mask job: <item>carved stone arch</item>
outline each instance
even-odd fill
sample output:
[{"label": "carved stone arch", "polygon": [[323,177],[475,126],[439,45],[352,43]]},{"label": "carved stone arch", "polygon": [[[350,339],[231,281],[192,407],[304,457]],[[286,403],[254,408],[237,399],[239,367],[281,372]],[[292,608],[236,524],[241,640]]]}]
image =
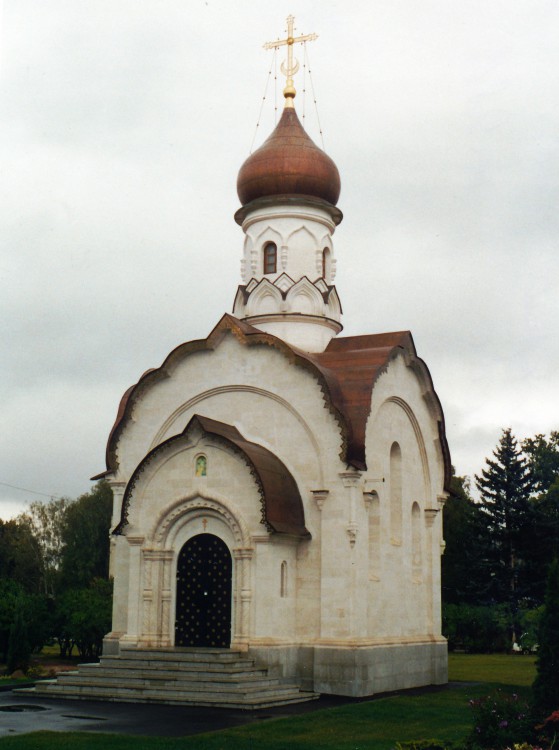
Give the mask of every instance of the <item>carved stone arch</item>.
[{"label": "carved stone arch", "polygon": [[274,281],[274,285],[284,294],[296,283],[287,273],[283,272]]},{"label": "carved stone arch", "polygon": [[324,233],[324,234],[320,239],[320,247],[323,249],[327,247],[333,252],[333,245],[331,235],[330,233]]},{"label": "carved stone arch", "polygon": [[280,267],[284,269],[283,254],[284,243],[282,235],[271,225],[267,225],[259,234],[254,237],[252,249],[252,266],[258,275],[265,273],[264,253],[265,247],[271,243],[275,244],[275,262],[276,270],[274,273],[279,271]]},{"label": "carved stone arch", "polygon": [[342,313],[342,308],[340,300],[335,287],[331,287],[328,294],[328,307],[330,316],[334,317],[338,320]]},{"label": "carved stone arch", "polygon": [[245,256],[249,255],[252,250],[254,243],[253,244],[253,239],[247,234],[246,233],[245,237],[243,249],[244,253]]},{"label": "carved stone arch", "polygon": [[[242,384],[244,385],[230,385],[212,388],[197,394],[173,411],[161,426],[153,439],[149,449],[152,450],[166,439],[169,432],[184,415],[189,413],[197,406],[215,396],[233,393],[247,393],[251,395],[257,395],[270,400],[278,404],[288,412],[293,417],[303,430],[313,451],[318,472],[318,483],[321,487],[324,483],[323,468],[319,443],[315,434],[311,427],[298,410],[294,408],[293,404],[277,394],[264,389]],[[273,446],[267,446],[271,451]]]},{"label": "carved stone arch", "polygon": [[246,465],[253,479],[260,498],[261,512],[261,523],[271,532],[306,538],[310,538],[310,534],[305,525],[305,513],[299,487],[293,476],[278,456],[261,445],[247,440],[234,426],[200,415],[194,414],[182,433],[169,438],[147,454],[134,471],[123,496],[120,521],[112,533],[120,536],[129,522],[130,505],[133,500],[136,486],[142,483],[142,477],[153,461],[177,450],[201,434],[207,434],[211,441],[226,447],[239,457]]},{"label": "carved stone arch", "polygon": [[250,547],[250,535],[244,520],[238,516],[225,498],[194,491],[164,509],[156,521],[148,537],[157,547],[164,549],[172,547],[172,541],[182,527],[199,517],[206,516],[213,516],[222,521],[229,529],[235,541],[235,545],[240,548]]},{"label": "carved stone arch", "polygon": [[320,239],[316,252],[316,270],[319,276],[325,279],[330,284],[332,280],[332,263],[334,258],[333,253],[333,247],[330,234],[325,233]]},{"label": "carved stone arch", "polygon": [[288,291],[286,298],[289,310],[315,315],[322,315],[324,312],[324,300],[319,290],[305,277],[304,277]]},{"label": "carved stone arch", "polygon": [[233,306],[235,313],[241,317],[244,316],[245,309],[246,305],[246,296],[244,287],[239,287],[236,293]]},{"label": "carved stone arch", "polygon": [[246,313],[247,317],[262,314],[267,314],[281,311],[282,299],[282,294],[280,290],[265,277],[252,292],[247,302],[246,309]]},{"label": "carved stone arch", "polygon": [[287,243],[289,247],[290,247],[296,244],[300,236],[302,239],[303,237],[309,241],[311,249],[316,249],[318,243],[318,239],[316,235],[305,225],[301,225],[290,233],[287,238]]},{"label": "carved stone arch", "polygon": [[394,403],[402,409],[408,418],[413,430],[420,455],[424,485],[424,502],[427,501],[431,494],[431,481],[430,472],[425,443],[421,429],[416,417],[411,407],[402,399],[398,397],[391,397],[387,399],[387,403]]},{"label": "carved stone arch", "polygon": [[254,247],[261,248],[267,242],[275,242],[279,249],[284,243],[283,236],[275,228],[270,225],[268,225],[258,233],[253,239]]}]

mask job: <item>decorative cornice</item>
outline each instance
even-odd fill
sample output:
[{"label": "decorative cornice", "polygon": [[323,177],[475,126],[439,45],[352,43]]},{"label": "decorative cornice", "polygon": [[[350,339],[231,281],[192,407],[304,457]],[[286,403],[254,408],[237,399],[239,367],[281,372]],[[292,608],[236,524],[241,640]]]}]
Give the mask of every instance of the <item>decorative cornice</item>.
[{"label": "decorative cornice", "polygon": [[[238,209],[234,216],[235,222],[245,229],[249,226],[263,217],[254,215],[255,212],[270,209],[276,209],[281,206],[285,211],[277,215],[291,216],[290,208],[306,208],[319,209],[328,215],[335,226],[339,225],[344,217],[340,209],[324,200],[310,196],[284,194],[286,195],[267,196],[255,200]],[[302,213],[302,218],[317,219],[317,213],[309,211],[306,215]],[[327,227],[328,222],[324,222]]]}]

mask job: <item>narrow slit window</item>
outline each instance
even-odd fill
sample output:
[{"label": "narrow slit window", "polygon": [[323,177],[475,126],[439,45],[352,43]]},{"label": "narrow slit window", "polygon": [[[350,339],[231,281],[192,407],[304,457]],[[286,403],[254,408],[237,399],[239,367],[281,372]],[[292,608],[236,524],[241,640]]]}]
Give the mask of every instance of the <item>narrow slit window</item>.
[{"label": "narrow slit window", "polygon": [[283,561],[281,564],[280,573],[280,594],[281,598],[287,597],[287,562]]},{"label": "narrow slit window", "polygon": [[264,274],[272,274],[276,273],[277,269],[277,247],[275,243],[270,242],[265,245],[264,250]]}]

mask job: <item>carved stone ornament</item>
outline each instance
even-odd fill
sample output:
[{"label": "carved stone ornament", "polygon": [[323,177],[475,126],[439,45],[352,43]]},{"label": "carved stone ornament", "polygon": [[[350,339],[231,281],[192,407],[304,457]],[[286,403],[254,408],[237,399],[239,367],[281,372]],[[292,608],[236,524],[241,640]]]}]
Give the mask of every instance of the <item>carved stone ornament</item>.
[{"label": "carved stone ornament", "polygon": [[354,523],[350,523],[346,529],[349,539],[350,546],[353,548],[356,542],[358,533],[358,526]]},{"label": "carved stone ornament", "polygon": [[323,506],[329,494],[329,490],[315,490],[311,492],[316,504],[319,511],[322,511]]}]

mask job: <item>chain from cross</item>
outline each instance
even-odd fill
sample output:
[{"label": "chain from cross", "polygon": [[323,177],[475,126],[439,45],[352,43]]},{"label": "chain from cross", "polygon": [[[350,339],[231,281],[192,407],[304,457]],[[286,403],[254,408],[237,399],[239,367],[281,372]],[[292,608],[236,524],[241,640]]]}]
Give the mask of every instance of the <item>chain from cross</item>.
[{"label": "chain from cross", "polygon": [[293,45],[297,43],[303,43],[307,41],[313,41],[319,37],[316,33],[294,37],[294,17],[290,14],[287,19],[287,38],[264,44],[264,49],[272,49],[287,45],[287,63],[281,62],[281,71],[286,77],[286,86],[283,92],[286,102],[286,106],[293,106],[293,99],[296,95],[296,91],[293,84],[293,77],[299,69],[299,64],[297,60],[293,58]]}]

